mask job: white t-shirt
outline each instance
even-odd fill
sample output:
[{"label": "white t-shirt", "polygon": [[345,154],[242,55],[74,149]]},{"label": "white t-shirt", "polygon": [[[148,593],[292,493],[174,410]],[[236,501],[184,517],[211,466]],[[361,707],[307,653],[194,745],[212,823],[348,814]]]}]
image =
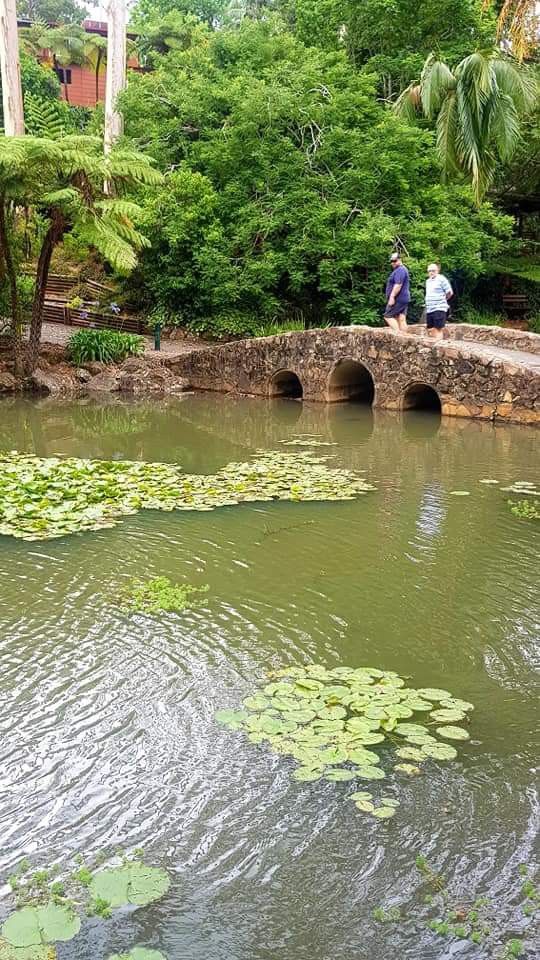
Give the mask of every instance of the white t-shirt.
[{"label": "white t-shirt", "polygon": [[438,274],[434,277],[426,279],[426,291],[425,298],[426,312],[430,313],[438,311],[449,311],[449,304],[446,297],[447,293],[452,292],[452,288],[447,278],[443,274]]}]

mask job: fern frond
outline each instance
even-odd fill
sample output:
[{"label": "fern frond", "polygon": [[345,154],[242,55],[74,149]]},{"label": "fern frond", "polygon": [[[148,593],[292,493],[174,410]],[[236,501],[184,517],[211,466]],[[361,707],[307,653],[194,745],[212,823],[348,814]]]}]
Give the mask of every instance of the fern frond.
[{"label": "fern frond", "polygon": [[46,101],[28,91],[24,94],[24,102],[25,124],[27,133],[40,137],[45,137],[55,140],[65,136],[65,126],[60,114],[59,101]]}]

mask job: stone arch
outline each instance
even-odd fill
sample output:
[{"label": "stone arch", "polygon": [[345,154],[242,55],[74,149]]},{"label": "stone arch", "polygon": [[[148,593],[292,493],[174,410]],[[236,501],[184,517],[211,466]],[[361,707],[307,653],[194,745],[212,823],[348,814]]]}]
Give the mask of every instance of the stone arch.
[{"label": "stone arch", "polygon": [[269,387],[269,396],[275,398],[301,399],[303,396],[303,387],[299,377],[295,372],[288,370],[280,370],[272,376]]},{"label": "stone arch", "polygon": [[401,398],[401,410],[427,410],[440,413],[442,409],[441,401],[438,393],[432,385],[424,382],[412,382],[403,391]]},{"label": "stone arch", "polygon": [[326,401],[333,402],[355,401],[372,405],[375,397],[375,383],[370,370],[363,362],[347,358],[338,361],[333,368],[328,379],[326,393]]}]

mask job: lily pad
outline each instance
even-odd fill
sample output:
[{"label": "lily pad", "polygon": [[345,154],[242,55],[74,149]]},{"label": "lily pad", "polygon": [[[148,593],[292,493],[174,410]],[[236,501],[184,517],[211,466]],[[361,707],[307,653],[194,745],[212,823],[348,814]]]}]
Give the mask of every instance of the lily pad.
[{"label": "lily pad", "polygon": [[2,928],[2,936],[12,947],[28,947],[54,943],[58,941],[67,941],[73,938],[80,930],[80,920],[76,913],[68,907],[50,902],[41,906],[28,906],[14,912],[5,921]]},{"label": "lily pad", "polygon": [[429,744],[421,748],[424,755],[437,760],[451,760],[457,758],[457,750],[449,744],[439,744],[433,745]]},{"label": "lily pad", "polygon": [[425,759],[425,755],[420,748],[412,747],[401,747],[396,750],[396,756],[406,760],[413,760],[419,762]]},{"label": "lily pad", "polygon": [[451,693],[447,691],[436,688],[419,688],[416,692],[422,699],[430,701],[439,701],[451,697]]},{"label": "lily pad", "polygon": [[161,898],[169,890],[170,880],[166,872],[158,868],[149,867],[140,862],[133,862],[122,866],[104,870],[94,875],[90,885],[90,892],[94,900],[101,899],[106,901],[113,909],[130,904],[142,906]]},{"label": "lily pad", "polygon": [[394,816],[396,811],[394,807],[386,806],[382,806],[377,808],[373,812],[373,816],[374,816],[380,819],[385,819],[390,818]]},{"label": "lily pad", "polygon": [[466,712],[474,710],[474,706],[473,704],[458,698],[451,697],[440,701],[440,705],[442,708],[453,709]]},{"label": "lily pad", "polygon": [[465,729],[451,725],[438,728],[436,732],[442,737],[449,739],[463,741],[470,739],[470,735]]},{"label": "lily pad", "polygon": [[365,799],[363,800],[371,800],[373,795],[368,791],[358,791],[350,795],[349,799],[353,800],[353,801]]},{"label": "lily pad", "polygon": [[293,772],[292,777],[296,780],[302,782],[314,782],[322,778],[322,770],[309,767],[299,767]]},{"label": "lily pad", "polygon": [[15,947],[0,937],[0,960],[56,960],[57,955],[55,946],[49,944],[45,944],[23,947]]},{"label": "lily pad", "polygon": [[372,765],[369,766],[360,766],[354,769],[355,776],[361,779],[372,780],[385,779],[385,772],[379,767]]},{"label": "lily pad", "polygon": [[107,960],[168,960],[160,951],[141,947],[134,947],[127,953],[111,955]]},{"label": "lily pad", "polygon": [[349,781],[354,779],[356,775],[352,771],[344,769],[336,769],[330,771],[324,775],[324,779],[328,781],[333,782]]},{"label": "lily pad", "polygon": [[318,718],[325,720],[339,720],[343,719],[347,716],[347,712],[345,708],[341,706],[336,705],[321,709],[318,713]]},{"label": "lily pad", "polygon": [[375,806],[370,800],[364,799],[360,799],[355,801],[355,806],[360,810],[367,813],[371,813],[375,810]]},{"label": "lily pad", "polygon": [[243,711],[237,711],[229,709],[225,709],[216,712],[215,717],[216,721],[222,725],[232,730],[237,730],[242,729],[248,717],[247,713]]},{"label": "lily pad", "polygon": [[395,765],[394,769],[412,776],[419,775],[421,771],[420,767],[412,764],[404,763],[400,763]]},{"label": "lily pad", "polygon": [[453,709],[440,709],[432,712],[430,716],[432,719],[440,723],[455,723],[465,719],[465,712]]}]

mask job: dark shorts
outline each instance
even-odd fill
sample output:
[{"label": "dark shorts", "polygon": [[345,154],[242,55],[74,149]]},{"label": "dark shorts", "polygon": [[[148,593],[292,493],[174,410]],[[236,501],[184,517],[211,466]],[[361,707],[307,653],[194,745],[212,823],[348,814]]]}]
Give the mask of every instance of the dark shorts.
[{"label": "dark shorts", "polygon": [[406,317],[409,303],[400,303],[398,301],[391,307],[386,306],[384,313],[385,318],[388,317],[390,318],[395,317],[402,315]]},{"label": "dark shorts", "polygon": [[441,310],[427,313],[426,318],[426,323],[427,329],[443,329],[446,324],[448,316],[448,311]]}]

